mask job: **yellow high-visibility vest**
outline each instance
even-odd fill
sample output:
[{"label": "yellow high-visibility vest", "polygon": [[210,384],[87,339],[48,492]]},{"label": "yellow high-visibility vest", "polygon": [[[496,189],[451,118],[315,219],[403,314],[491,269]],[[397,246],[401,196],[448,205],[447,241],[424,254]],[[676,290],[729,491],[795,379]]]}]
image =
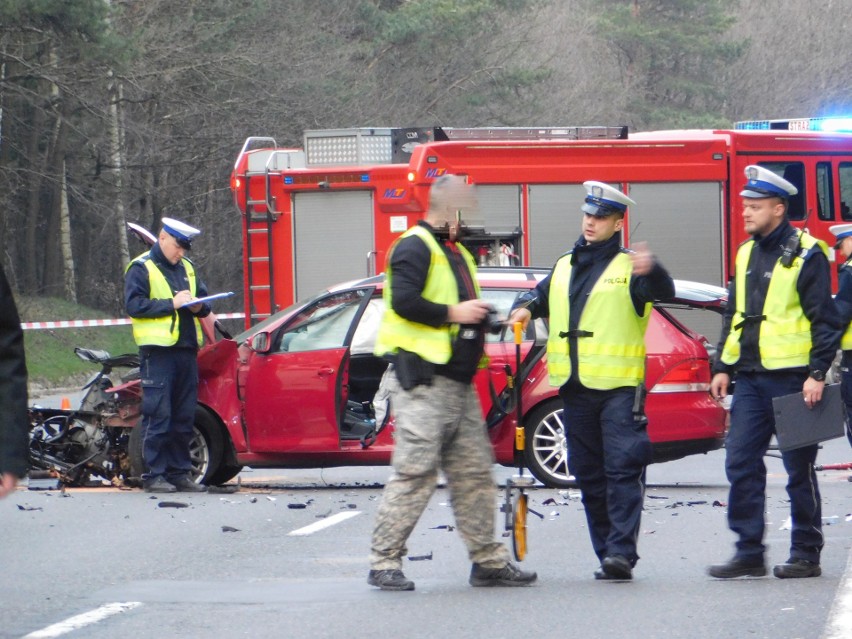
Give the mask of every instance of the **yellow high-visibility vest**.
[{"label": "yellow high-visibility vest", "polygon": [[[812,345],[810,322],[804,314],[796,286],[805,259],[811,250],[820,249],[828,257],[828,248],[825,242],[816,239],[806,233],[801,233],[801,249],[789,268],[783,266],[779,259],[774,266],[761,313],[764,318],[760,322],[758,343],[761,365],[768,370],[774,370],[807,366]],[[732,317],[731,326],[722,351],[721,362],[730,365],[737,363],[741,356],[741,337],[746,315],[746,272],[755,243],[753,239],[743,243],[738,250],[735,267],[735,284],[736,290],[735,311]]]},{"label": "yellow high-visibility vest", "polygon": [[[452,343],[458,331],[458,324],[447,324],[437,328],[424,324],[407,320],[396,313],[392,307],[392,270],[388,259],[383,296],[386,308],[378,332],[374,353],[379,356],[397,352],[401,349],[418,354],[423,359],[436,364],[445,364],[450,360],[452,353]],[[459,303],[458,286],[455,275],[443,250],[431,232],[420,225],[415,225],[402,234],[397,242],[409,236],[419,237],[430,250],[431,260],[422,297],[436,304],[453,305]],[[467,264],[478,298],[480,293],[476,277],[475,261],[468,251],[459,245],[459,249]]]},{"label": "yellow high-visibility vest", "polygon": [[[605,390],[628,386],[637,386],[645,379],[645,347],[644,336],[650,318],[651,304],[646,304],[641,316],[637,314],[630,293],[630,282],[632,274],[632,263],[627,253],[621,252],[615,256],[592,288],[576,329],[589,335],[576,338],[579,381],[587,388]],[[548,300],[550,316],[547,356],[549,379],[551,386],[561,386],[568,381],[572,373],[569,340],[559,334],[569,330],[570,322],[569,288],[572,270],[571,255],[567,254],[559,259],[552,273]]]},{"label": "yellow high-visibility vest", "polygon": [[[177,343],[179,335],[179,321],[178,312],[175,308],[172,314],[160,317],[148,318],[141,318],[131,317],[131,322],[135,343],[140,346],[172,346]],[[150,299],[172,299],[174,295],[167,281],[165,276],[150,257],[150,253],[146,252],[132,260],[125,272],[135,263],[143,264],[148,271],[150,291],[149,295]],[[193,297],[196,295],[196,276],[192,262],[185,258],[181,258],[189,281],[189,290]],[[196,331],[197,343],[199,347],[203,342],[203,333],[198,318],[193,318]]]}]

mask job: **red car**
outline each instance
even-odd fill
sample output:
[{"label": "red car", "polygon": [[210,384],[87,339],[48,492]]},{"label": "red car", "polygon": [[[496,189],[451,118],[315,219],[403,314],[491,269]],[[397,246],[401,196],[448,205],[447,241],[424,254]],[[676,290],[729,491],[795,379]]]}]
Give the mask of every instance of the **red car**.
[{"label": "red car", "polygon": [[[376,434],[371,404],[387,363],[371,354],[384,303],[381,296],[384,279],[382,275],[340,285],[284,310],[239,335],[205,346],[199,353],[200,379],[196,425],[202,440],[194,451],[196,468],[203,483],[219,484],[233,478],[243,466],[289,468],[389,464],[393,445],[393,420]],[[708,396],[710,373],[707,340],[674,317],[691,309],[718,311],[699,315],[717,319],[725,303],[726,290],[712,286],[677,281],[677,300],[655,308],[647,333],[648,430],[658,462],[719,449],[725,434],[725,410]],[[571,486],[567,465],[567,450],[557,389],[548,384],[545,359],[546,321],[531,322],[522,341],[523,421],[526,432],[525,462],[534,476],[549,487]],[[511,329],[500,335],[489,335],[486,348],[491,363],[475,378],[497,463],[513,466],[513,443],[516,416],[512,392],[507,389],[507,372],[515,371],[516,351]],[[483,295],[504,318],[516,297],[546,276],[547,269],[522,268],[483,268],[478,275]]]}]

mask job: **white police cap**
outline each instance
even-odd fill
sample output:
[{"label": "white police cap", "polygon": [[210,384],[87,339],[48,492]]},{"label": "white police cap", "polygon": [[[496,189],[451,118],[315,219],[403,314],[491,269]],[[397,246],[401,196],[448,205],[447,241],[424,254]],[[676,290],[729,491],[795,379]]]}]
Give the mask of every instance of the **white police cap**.
[{"label": "white police cap", "polygon": [[179,245],[186,249],[190,249],[192,240],[202,232],[200,230],[176,219],[165,217],[162,220],[163,229],[177,240]]},{"label": "white police cap", "polygon": [[635,205],[636,203],[619,190],[605,183],[597,181],[587,181],[582,184],[586,188],[587,194],[584,205],[580,208],[584,213],[599,217],[605,217],[615,214],[623,214],[629,205]]},{"label": "white police cap", "polygon": [[852,224],[848,223],[846,224],[837,224],[829,227],[829,231],[835,236],[836,240],[835,249],[837,249],[845,238],[852,236]]},{"label": "white police cap", "polygon": [[756,165],[750,165],[745,168],[745,173],[747,180],[746,188],[740,192],[741,197],[756,199],[774,197],[788,198],[798,193],[797,187],[767,168]]}]

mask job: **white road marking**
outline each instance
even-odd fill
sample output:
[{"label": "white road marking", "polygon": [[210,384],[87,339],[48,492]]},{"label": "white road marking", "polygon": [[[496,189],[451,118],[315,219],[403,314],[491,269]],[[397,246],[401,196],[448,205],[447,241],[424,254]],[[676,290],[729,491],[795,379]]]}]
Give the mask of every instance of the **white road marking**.
[{"label": "white road marking", "polygon": [[287,536],[302,536],[309,535],[328,527],[335,525],[360,514],[360,511],[348,511],[339,513],[305,527],[291,531]]},{"label": "white road marking", "polygon": [[26,635],[23,639],[47,639],[57,637],[85,626],[93,624],[115,614],[125,612],[143,604],[140,602],[117,602],[106,604],[96,609],[69,618],[63,621]]},{"label": "white road marking", "polygon": [[824,639],[848,639],[852,634],[852,552],[849,558],[844,576],[836,595],[830,612],[826,632],[823,636]]}]

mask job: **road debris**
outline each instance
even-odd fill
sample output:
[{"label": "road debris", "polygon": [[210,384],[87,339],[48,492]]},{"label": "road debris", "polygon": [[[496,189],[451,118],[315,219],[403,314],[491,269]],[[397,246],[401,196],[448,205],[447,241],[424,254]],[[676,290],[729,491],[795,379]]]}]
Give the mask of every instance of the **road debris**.
[{"label": "road debris", "polygon": [[427,555],[409,556],[408,555],[408,560],[411,561],[417,561],[432,560],[433,558],[433,553],[430,551]]},{"label": "road debris", "polygon": [[239,532],[241,530],[231,526],[224,525],[220,527],[223,533],[235,532]]},{"label": "road debris", "polygon": [[189,504],[183,502],[169,501],[163,501],[158,504],[158,508],[188,508]]}]

